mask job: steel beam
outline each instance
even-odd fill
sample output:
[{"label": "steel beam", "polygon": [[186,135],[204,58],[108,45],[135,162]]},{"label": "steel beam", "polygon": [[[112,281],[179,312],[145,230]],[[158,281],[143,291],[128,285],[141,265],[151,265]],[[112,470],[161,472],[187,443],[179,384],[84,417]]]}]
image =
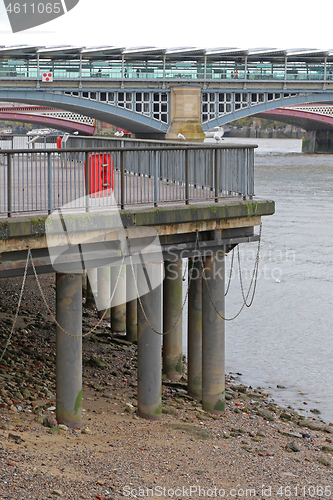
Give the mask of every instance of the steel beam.
[{"label": "steel beam", "polygon": [[215,253],[204,258],[204,273],[203,278],[207,282],[203,283],[202,292],[202,404],[204,409],[213,413],[220,413],[224,411],[225,407],[225,327],[224,320],[217,314],[216,310],[224,317],[225,304],[224,295],[224,272],[225,266],[224,259],[219,258],[217,254]]},{"label": "steel beam", "polygon": [[62,328],[56,325],[56,417],[58,422],[74,428],[80,428],[82,423],[82,306],[82,275],[56,273],[56,315],[57,321]]}]

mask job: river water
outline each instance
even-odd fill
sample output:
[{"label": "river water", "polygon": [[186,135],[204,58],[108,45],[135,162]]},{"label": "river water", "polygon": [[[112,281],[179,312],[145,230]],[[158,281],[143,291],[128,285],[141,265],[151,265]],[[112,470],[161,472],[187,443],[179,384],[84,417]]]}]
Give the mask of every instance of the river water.
[{"label": "river water", "polygon": [[[252,143],[258,144],[255,156],[255,193],[258,198],[274,199],[277,211],[274,216],[263,217],[262,239],[257,289],[252,307],[244,309],[237,319],[226,323],[226,373],[230,372],[242,382],[248,385],[265,388],[278,403],[302,410],[308,416],[314,416],[309,410],[315,408],[321,411],[320,419],[333,422],[333,225],[332,218],[333,180],[333,155],[302,155],[301,150],[301,141],[289,139],[226,139],[225,142]],[[243,303],[238,274],[236,252],[230,290],[226,298],[226,317],[233,317]],[[250,280],[257,250],[257,243],[240,244],[241,267],[245,290]],[[228,280],[231,258],[229,253],[226,263],[226,280]],[[286,387],[280,389],[277,385]]]}]

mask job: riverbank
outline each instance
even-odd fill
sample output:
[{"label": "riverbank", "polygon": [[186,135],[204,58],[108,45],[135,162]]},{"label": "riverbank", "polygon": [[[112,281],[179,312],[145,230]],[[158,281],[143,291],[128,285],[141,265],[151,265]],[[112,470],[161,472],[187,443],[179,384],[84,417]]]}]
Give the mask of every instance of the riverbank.
[{"label": "riverbank", "polygon": [[[136,415],[136,346],[126,343],[123,338],[110,335],[106,322],[92,335],[83,339],[83,426],[81,430],[57,426],[55,420],[55,339],[53,322],[46,312],[33,277],[28,278],[15,333],[0,365],[0,499],[34,500],[60,497],[71,499],[112,499],[149,497],[168,498],[197,498],[204,496],[230,498],[286,498],[290,496],[304,498],[331,498],[333,437],[333,426],[324,423],[316,416],[306,419],[290,408],[279,408],[263,390],[239,385],[230,375],[226,380],[226,410],[222,416],[214,416],[202,411],[200,404],[186,394],[185,380],[177,384],[163,381],[163,414],[160,422],[145,421]],[[0,280],[0,344],[2,352],[10,331],[22,280],[14,278],[10,280]],[[39,277],[49,304],[53,307],[55,294],[54,279],[50,274]],[[96,311],[86,309],[83,318],[83,331],[87,333],[96,320]]]}]

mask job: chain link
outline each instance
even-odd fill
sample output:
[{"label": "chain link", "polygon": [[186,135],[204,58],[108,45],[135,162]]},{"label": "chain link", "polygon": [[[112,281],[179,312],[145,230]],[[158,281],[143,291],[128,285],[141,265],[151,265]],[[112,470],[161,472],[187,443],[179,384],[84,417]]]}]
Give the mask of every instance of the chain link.
[{"label": "chain link", "polygon": [[[194,264],[194,260],[192,258],[192,264],[188,274],[189,279],[188,280],[188,284],[184,300],[179,314],[176,320],[172,326],[169,330],[165,332],[161,332],[155,329],[152,325],[148,318],[143,306],[139,292],[133,263],[129,239],[127,238],[128,251],[129,255],[131,268],[134,282],[138,299],[139,304],[142,312],[147,323],[154,333],[163,336],[171,332],[175,328],[179,321],[182,316],[183,311],[186,303],[190,287],[192,281],[192,277]],[[196,236],[196,243],[195,241],[196,251],[199,247],[199,243],[198,230]],[[185,275],[184,272],[183,279]]]},{"label": "chain link", "polygon": [[[227,321],[231,321],[237,318],[240,315],[246,304],[248,308],[252,305],[256,288],[257,283],[259,263],[260,250],[262,227],[262,222],[260,227],[258,247],[256,259],[252,275],[251,282],[246,296],[245,298],[243,294],[243,303],[240,309],[237,314],[230,318],[224,317],[218,310],[213,299],[208,285],[208,281],[205,275],[204,265],[202,256],[200,256],[201,263],[202,269],[202,276],[205,282],[209,296],[211,302],[215,311],[221,319]],[[252,285],[254,278],[255,282],[252,297],[249,305],[247,305],[247,301]]]},{"label": "chain link", "polygon": [[[12,327],[8,338],[6,344],[0,357],[1,361],[10,343],[15,327],[21,304],[27,276],[29,260],[31,260],[33,272],[44,303],[48,312],[58,328],[62,330],[66,335],[76,338],[83,338],[93,333],[103,321],[107,312],[110,307],[119,282],[122,268],[124,264],[125,256],[123,256],[115,286],[112,292],[109,303],[102,316],[93,328],[84,334],[77,336],[66,331],[58,322],[49,306],[41,286],[34,263],[30,247],[28,247],[27,256],[21,290],[17,307]],[[262,222],[260,227],[258,247],[256,259],[249,288],[245,297],[242,278],[239,250],[238,251],[238,261],[241,291],[242,291],[243,304],[237,314],[231,318],[227,318],[221,315],[216,306],[211,294],[205,272],[204,264],[202,255],[198,256],[201,262],[202,274],[213,308],[220,318],[226,321],[231,321],[237,318],[245,306],[250,308],[254,299],[258,276],[259,261],[262,229]],[[181,310],[173,326],[167,332],[161,332],[155,329],[150,322],[147,316],[142,303],[138,288],[130,246],[129,237],[126,238],[131,269],[139,304],[145,319],[150,328],[158,335],[165,335],[171,332],[175,328],[181,317],[186,303],[192,279],[194,263],[194,259],[192,259],[191,267],[188,271],[188,284]],[[226,296],[230,287],[234,258],[234,249],[232,259],[227,289],[224,295]],[[196,231],[195,251],[199,249],[199,232]],[[251,299],[249,303],[247,302],[253,283],[254,281],[254,285]],[[183,281],[185,276],[186,270],[184,270]]]},{"label": "chain link", "polygon": [[2,361],[4,355],[11,341],[12,336],[14,331],[20,308],[24,290],[28,269],[29,260],[30,256],[28,251],[28,253],[26,261],[21,290],[17,307],[12,327],[8,338],[6,344],[0,357],[0,361]]}]

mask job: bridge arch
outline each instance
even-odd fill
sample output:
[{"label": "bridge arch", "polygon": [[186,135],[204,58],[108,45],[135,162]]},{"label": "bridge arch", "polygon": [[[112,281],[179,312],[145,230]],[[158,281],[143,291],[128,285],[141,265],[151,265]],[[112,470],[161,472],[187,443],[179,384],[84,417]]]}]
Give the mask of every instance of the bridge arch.
[{"label": "bridge arch", "polygon": [[15,108],[0,108],[0,120],[16,121],[26,123],[42,125],[47,128],[51,127],[66,132],[70,132],[77,131],[81,134],[86,135],[93,135],[95,130],[95,124],[77,122],[68,118],[53,116],[50,112],[50,114],[45,113],[45,114],[40,113],[32,108],[33,111],[29,112],[29,109],[22,108],[22,110]]},{"label": "bridge arch", "polygon": [[[49,107],[55,107],[88,116],[106,122],[135,133],[152,134],[160,133],[165,134],[168,129],[168,124],[153,118],[153,117],[138,113],[133,110],[111,104],[107,104],[96,100],[83,98],[79,95],[67,95],[71,92],[61,91],[49,91],[42,89],[31,89],[27,90],[17,89],[0,89],[0,101],[11,102],[24,103]],[[74,93],[79,94],[79,92]]]},{"label": "bridge arch", "polygon": [[[333,92],[327,92],[327,91],[311,93],[298,92],[288,93],[288,97],[284,97],[285,92],[280,94],[280,98],[268,100],[268,97],[271,92],[263,91],[261,90],[257,92],[264,95],[264,102],[256,103],[252,105],[249,105],[249,101],[241,103],[241,106],[245,106],[235,110],[235,104],[234,100],[232,101],[233,107],[232,111],[209,120],[203,123],[203,130],[205,131],[217,126],[222,126],[242,118],[249,116],[254,116],[278,108],[289,106],[294,106],[302,104],[315,103],[326,103],[333,102]],[[221,93],[221,89],[213,91],[217,94]],[[246,94],[254,94],[253,89]],[[243,95],[246,92],[242,92]]]}]

